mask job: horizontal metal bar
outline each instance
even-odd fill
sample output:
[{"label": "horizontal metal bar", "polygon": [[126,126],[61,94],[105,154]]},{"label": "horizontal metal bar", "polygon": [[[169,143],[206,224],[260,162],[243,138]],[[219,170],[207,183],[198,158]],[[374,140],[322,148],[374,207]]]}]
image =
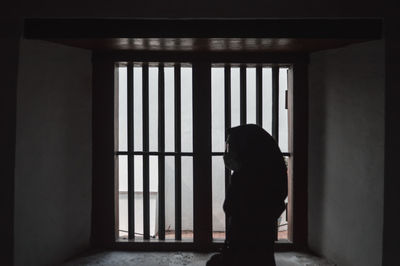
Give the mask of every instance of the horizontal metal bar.
[{"label": "horizontal metal bar", "polygon": [[120,50],[109,52],[103,51],[95,52],[93,58],[94,62],[101,61],[109,61],[115,64],[117,61],[117,65],[124,64],[129,61],[140,62],[146,62],[149,64],[152,62],[188,62],[195,63],[207,60],[211,62],[220,64],[220,62],[230,63],[235,66],[243,64],[247,65],[251,63],[256,64],[262,64],[263,67],[270,67],[275,64],[281,67],[288,67],[294,64],[300,63],[305,64],[309,62],[309,58],[307,54],[303,52],[291,53],[277,53],[265,52],[261,53],[253,52],[245,52],[241,53],[233,52],[218,52],[214,53],[206,52],[176,52],[172,51],[167,53],[159,51],[124,51]]},{"label": "horizontal metal bar", "polygon": [[[134,194],[137,195],[143,195],[143,191],[134,191]],[[154,191],[150,191],[149,194],[155,196],[159,194],[158,192]],[[129,194],[128,193],[128,191],[119,191],[118,193],[121,195]]]},{"label": "horizontal metal bar", "polygon": [[[179,152],[181,153],[175,152],[129,152],[119,151],[114,153],[116,154],[114,155],[141,155],[160,156],[194,156],[194,153],[192,152]],[[211,155],[214,156],[223,156],[224,154],[224,152],[212,152]],[[286,152],[282,152],[282,155],[286,157],[291,157],[291,153]]]},{"label": "horizontal metal bar", "polygon": [[[143,236],[145,234],[134,232],[135,235],[139,235]],[[123,232],[127,233],[129,231],[123,230],[119,230],[119,232]],[[156,238],[156,236],[154,235],[150,235],[151,238]]]},{"label": "horizontal metal bar", "polygon": [[[211,155],[214,156],[222,156],[226,153],[222,152],[212,152]],[[292,156],[291,153],[286,152],[282,152],[282,155],[285,157],[290,157]]]},{"label": "horizontal metal bar", "polygon": [[194,153],[192,152],[162,152],[140,151],[130,152],[122,151],[119,151],[115,152],[115,155],[140,155],[161,156],[194,156]]},{"label": "horizontal metal bar", "polygon": [[[254,61],[248,60],[240,60],[237,62],[235,61],[227,63],[213,63],[211,64],[212,68],[226,68],[230,69],[234,67],[239,67],[243,65],[249,67],[271,68],[274,66],[278,66],[281,68],[289,68],[296,62],[289,63],[275,62],[271,62],[271,60],[265,59],[261,60]],[[169,68],[173,67],[178,64],[175,62],[154,62],[154,60],[146,60],[140,56],[141,60],[137,59],[132,62],[127,59],[121,60],[114,60],[115,66],[118,67],[127,67],[129,63],[136,67],[142,67],[145,63],[150,67],[155,67],[159,68],[161,65],[165,68]],[[192,63],[190,62],[183,61],[178,63],[182,67],[180,68],[187,67],[192,67]],[[229,72],[229,78],[230,76],[230,70]],[[152,54],[152,56],[157,56],[155,55]],[[140,52],[136,52],[140,54],[141,56]],[[150,58],[153,59],[154,57]]]}]

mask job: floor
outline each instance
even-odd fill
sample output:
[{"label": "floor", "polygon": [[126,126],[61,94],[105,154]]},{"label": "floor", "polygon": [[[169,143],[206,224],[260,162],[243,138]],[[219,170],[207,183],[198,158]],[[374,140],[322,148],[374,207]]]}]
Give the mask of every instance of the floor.
[{"label": "floor", "polygon": [[[183,252],[137,252],[115,251],[105,251],[88,255],[72,260],[64,264],[64,266],[77,266],[81,265],[98,266],[120,266],[124,265],[145,266],[204,266],[207,260],[213,254],[205,253]],[[280,252],[275,254],[277,266],[295,266],[299,265],[310,266],[334,266],[334,264],[313,256],[302,253],[290,252]]]}]

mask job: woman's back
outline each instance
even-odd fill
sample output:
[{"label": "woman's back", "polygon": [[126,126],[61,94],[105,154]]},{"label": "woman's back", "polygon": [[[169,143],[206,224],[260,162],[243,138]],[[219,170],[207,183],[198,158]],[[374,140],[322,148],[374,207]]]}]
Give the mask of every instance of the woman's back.
[{"label": "woman's back", "polygon": [[208,265],[275,265],[273,251],[277,220],[285,208],[285,199],[287,195],[287,169],[281,152],[276,142],[265,130],[255,125],[245,125],[230,129],[228,133],[227,147],[224,159],[226,167],[234,171],[226,196],[223,207],[228,220],[226,246],[222,254],[209,261]]},{"label": "woman's back", "polygon": [[266,182],[243,182],[243,180],[247,180],[246,175],[259,175],[264,173],[241,172],[233,173],[232,180],[224,204],[224,211],[229,218],[227,227],[228,237],[227,239],[231,247],[245,248],[250,246],[254,248],[261,245],[265,248],[272,245],[275,237],[276,226],[277,220],[282,212],[284,211],[285,205],[284,201],[286,196],[281,192],[274,190],[273,185]]}]

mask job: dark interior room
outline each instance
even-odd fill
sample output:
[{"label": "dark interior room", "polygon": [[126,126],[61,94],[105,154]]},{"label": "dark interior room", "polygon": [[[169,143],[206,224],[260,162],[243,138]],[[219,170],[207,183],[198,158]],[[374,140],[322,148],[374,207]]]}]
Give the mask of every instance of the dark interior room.
[{"label": "dark interior room", "polygon": [[[398,10],[388,2],[368,1],[303,2],[285,1],[164,1],[22,1],[9,2],[1,12],[0,24],[1,48],[1,156],[0,230],[2,238],[0,265],[249,265],[398,266],[399,182],[396,170],[400,131],[397,126],[400,105],[394,101],[399,98],[400,41]],[[284,167],[280,210],[271,215],[271,193],[277,193],[277,185],[265,179],[248,187],[236,177],[260,153],[245,155],[237,165],[233,163],[237,129],[249,124],[270,138]],[[235,241],[251,253],[257,248],[257,258],[244,263],[235,252]],[[243,137],[245,147],[265,147],[251,137]],[[248,219],[239,226],[237,210],[240,204]],[[256,169],[271,169],[267,161],[260,159]],[[229,258],[234,262],[212,264],[213,259]],[[244,195],[244,200],[230,201],[233,195]],[[266,262],[269,253],[275,263]]]}]

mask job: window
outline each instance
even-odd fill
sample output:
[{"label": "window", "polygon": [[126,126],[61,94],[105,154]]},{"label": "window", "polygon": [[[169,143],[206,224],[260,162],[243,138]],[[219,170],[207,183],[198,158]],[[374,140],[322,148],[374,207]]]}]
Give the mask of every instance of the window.
[{"label": "window", "polygon": [[199,55],[194,53],[150,53],[130,52],[124,53],[97,54],[94,59],[94,128],[93,242],[103,247],[130,248],[137,250],[215,250],[221,246],[225,237],[225,219],[222,209],[225,188],[229,181],[229,172],[225,170],[221,158],[225,136],[225,128],[246,123],[256,123],[262,126],[276,138],[287,159],[290,179],[287,211],[277,223],[277,239],[282,240],[276,247],[288,248],[306,244],[306,185],[306,118],[307,112],[306,59],[297,55],[286,55],[224,53]]},{"label": "window", "polygon": [[[244,124],[257,124],[262,127],[278,141],[282,152],[288,160],[290,155],[288,147],[288,135],[289,129],[287,105],[287,76],[288,66],[283,66],[263,64],[214,64],[211,69],[212,113],[212,162],[213,236],[214,240],[224,240],[226,223],[225,216],[221,207],[225,197],[225,191],[230,181],[230,171],[225,169],[222,157],[225,145],[226,132],[228,128]],[[288,221],[285,211],[277,222],[277,239],[288,239]]]},{"label": "window", "polygon": [[[118,193],[117,216],[117,240],[176,240],[190,242],[194,242],[193,165],[193,141],[201,142],[201,139],[193,140],[193,101],[198,101],[192,94],[193,77],[192,65],[188,63],[148,62],[120,62],[115,64],[117,105],[117,130],[116,147]],[[259,124],[277,140],[284,155],[289,158],[289,125],[287,105],[288,72],[290,65],[266,64],[250,64],[210,64],[201,70],[210,72],[211,106],[211,119],[207,122],[211,129],[211,150],[207,156],[211,163],[211,185],[208,189],[212,199],[212,208],[207,211],[212,218],[212,242],[222,242],[225,238],[226,219],[222,209],[226,189],[230,181],[230,171],[225,168],[222,158],[227,128],[245,124]],[[288,217],[285,211],[277,222],[277,239],[288,240]]]},{"label": "window", "polygon": [[118,181],[119,185],[118,198],[119,206],[118,213],[119,219],[118,230],[120,239],[157,239],[161,240],[170,239],[180,240],[185,239],[193,239],[193,153],[192,98],[192,69],[190,64],[140,63],[117,63],[118,117]]}]

